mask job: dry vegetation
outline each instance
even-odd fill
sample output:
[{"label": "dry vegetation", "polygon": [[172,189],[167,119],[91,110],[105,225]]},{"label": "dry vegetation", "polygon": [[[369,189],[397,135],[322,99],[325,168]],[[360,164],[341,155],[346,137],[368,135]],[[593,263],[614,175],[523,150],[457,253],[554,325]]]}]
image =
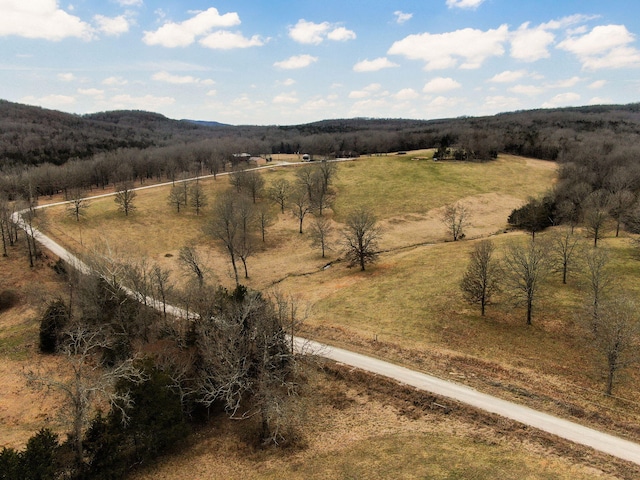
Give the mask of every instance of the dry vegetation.
[{"label": "dry vegetation", "polygon": [[[636,374],[630,373],[619,382],[618,397],[602,397],[602,378],[594,354],[586,343],[578,314],[583,301],[579,282],[573,277],[566,288],[554,276],[535,314],[533,327],[525,327],[524,312],[513,308],[504,295],[483,319],[474,308],[464,304],[458,286],[475,238],[492,236],[499,249],[507,239],[521,234],[505,234],[506,218],[512,209],[548,189],[555,177],[555,163],[504,156],[489,164],[424,160],[425,152],[412,153],[409,157],[371,157],[339,165],[336,204],[330,215],[336,227],[333,250],[323,260],[306,235],[297,234],[297,221],[287,212],[268,231],[264,249],[248,259],[250,278],[243,282],[258,289],[276,288],[314,306],[302,332],[315,338],[370,353],[445,377],[467,383],[494,394],[639,438],[640,406],[622,398],[635,398]],[[309,448],[282,456],[273,452],[246,452],[236,426],[226,422],[213,437],[203,430],[193,440],[193,447],[139,478],[179,478],[186,470],[192,478],[374,478],[400,472],[403,478],[522,478],[522,472],[531,472],[531,478],[596,478],[599,471],[562,457],[562,451],[549,454],[549,442],[528,439],[530,431],[516,437],[465,419],[426,412],[414,417],[405,413],[410,403],[385,401],[363,387],[350,388],[320,375],[311,379],[311,387],[323,395],[310,396],[309,411],[322,420],[311,423],[306,435]],[[112,254],[138,260],[142,256],[172,269],[175,282],[184,281],[177,264],[178,251],[184,245],[195,245],[206,258],[213,279],[229,287],[233,282],[226,255],[201,233],[208,211],[197,217],[192,212],[177,214],[167,203],[168,187],[139,191],[135,214],[126,218],[117,212],[112,197],[92,201],[85,219],[78,223],[59,206],[46,211],[49,234],[79,254],[108,246]],[[384,229],[380,262],[362,274],[340,262],[339,225],[353,205],[372,205]],[[450,243],[439,217],[442,206],[461,199],[472,212],[466,241]],[[640,273],[627,237],[603,241],[613,250],[622,281]],[[203,180],[210,202],[228,183],[226,177]],[[18,345],[38,331],[32,315],[14,335]],[[264,171],[267,185],[278,177],[294,178],[293,168]],[[25,354],[11,353],[4,329],[0,352],[15,362],[24,361]],[[604,469],[630,479],[624,468],[607,470],[608,459],[595,462]],[[0,444],[14,445],[27,437],[2,438]]]}]

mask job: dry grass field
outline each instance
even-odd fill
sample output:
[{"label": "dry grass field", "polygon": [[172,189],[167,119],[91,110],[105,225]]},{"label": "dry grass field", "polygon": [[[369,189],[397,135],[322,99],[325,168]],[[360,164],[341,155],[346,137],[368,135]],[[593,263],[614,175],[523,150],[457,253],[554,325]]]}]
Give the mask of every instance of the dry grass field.
[{"label": "dry grass field", "polygon": [[[549,281],[534,312],[533,326],[526,327],[523,309],[514,307],[505,294],[500,296],[484,317],[464,302],[457,287],[476,239],[492,237],[499,251],[506,243],[524,238],[523,233],[506,233],[506,216],[529,197],[542,194],[552,186],[556,172],[554,163],[507,156],[487,164],[425,161],[426,152],[412,152],[406,156],[368,157],[340,164],[335,184],[336,203],[328,215],[334,225],[333,249],[323,259],[306,234],[298,235],[297,222],[287,210],[267,232],[266,243],[248,261],[250,278],[241,280],[249,287],[267,291],[276,289],[311,307],[302,334],[352,348],[471,385],[497,395],[640,439],[640,405],[628,400],[637,397],[637,375],[632,370],[619,378],[615,398],[604,398],[602,371],[586,338],[580,314],[585,290],[576,276],[565,287],[555,275]],[[310,448],[284,457],[267,452],[246,454],[239,446],[234,426],[221,427],[225,441],[201,431],[192,448],[139,478],[175,478],[196,466],[212,478],[283,478],[331,478],[375,478],[399,468],[405,478],[523,478],[522,471],[532,472],[528,478],[594,478],[598,473],[523,443],[512,445],[508,440],[482,436],[475,427],[459,426],[449,417],[435,424],[430,416],[410,421],[380,398],[372,399],[364,390],[347,393],[357,399],[342,410],[323,403],[313,407],[324,413],[308,434]],[[222,249],[202,233],[210,211],[206,209],[199,217],[190,211],[178,214],[167,204],[168,186],[138,192],[135,214],[124,218],[110,197],[92,201],[84,219],[76,223],[61,206],[46,210],[46,229],[53,238],[80,255],[109,250],[110,254],[132,262],[143,258],[171,269],[174,282],[185,282],[177,261],[179,248],[191,244],[206,258],[210,281],[233,287],[230,265]],[[366,205],[374,209],[383,229],[380,260],[364,273],[341,262],[340,225],[353,206]],[[640,268],[628,238],[607,238],[601,243],[612,250],[620,282],[635,287]],[[461,200],[472,213],[465,241],[450,242],[439,217],[444,205]],[[227,177],[201,180],[211,203],[228,185]],[[276,178],[294,180],[297,166],[262,171],[268,186]],[[311,215],[304,221],[307,230]]]}]

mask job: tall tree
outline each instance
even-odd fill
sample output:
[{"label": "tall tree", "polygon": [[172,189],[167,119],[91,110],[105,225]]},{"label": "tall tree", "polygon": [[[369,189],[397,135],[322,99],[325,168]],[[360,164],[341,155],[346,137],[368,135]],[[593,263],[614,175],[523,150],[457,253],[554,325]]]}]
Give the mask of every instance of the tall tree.
[{"label": "tall tree", "polygon": [[122,182],[117,188],[114,200],[118,207],[119,211],[123,212],[127,216],[135,210],[135,206],[134,201],[137,195],[137,194],[131,182]]},{"label": "tall tree", "polygon": [[292,193],[290,197],[290,204],[293,215],[298,219],[299,225],[299,233],[303,234],[303,221],[306,216],[311,210],[311,205],[309,196],[307,191],[305,188],[297,187]]},{"label": "tall tree", "polygon": [[86,214],[86,210],[89,206],[89,202],[86,198],[86,192],[82,189],[78,188],[74,188],[70,190],[69,195],[70,201],[69,199],[68,213],[73,217],[79,222],[81,217],[82,217]]},{"label": "tall tree", "polygon": [[204,266],[204,263],[201,258],[195,247],[189,246],[185,246],[180,249],[178,259],[181,266],[187,273],[195,275],[200,288],[204,287],[206,270]]},{"label": "tall tree", "polygon": [[321,248],[322,258],[325,258],[325,251],[330,249],[329,242],[329,238],[333,230],[330,220],[325,217],[320,216],[315,218],[314,222],[311,225],[310,237],[313,245]]},{"label": "tall tree", "polygon": [[207,206],[208,202],[207,196],[200,182],[196,180],[196,182],[190,187],[189,192],[189,200],[191,207],[195,208],[196,215],[199,215],[202,209]]},{"label": "tall tree", "polygon": [[577,271],[576,263],[576,259],[580,251],[579,246],[579,237],[573,233],[573,228],[568,227],[562,227],[557,231],[553,233],[551,237],[550,251],[554,268],[561,272],[563,284],[567,283],[568,274],[573,271]]},{"label": "tall tree", "polygon": [[367,264],[373,263],[378,258],[377,243],[381,236],[381,230],[378,225],[376,217],[371,210],[362,207],[353,211],[347,216],[345,228],[343,232],[345,243],[346,257],[350,261],[350,265],[359,265],[361,270],[364,271]]},{"label": "tall tree", "polygon": [[602,238],[604,234],[604,230],[609,214],[610,204],[610,194],[604,190],[596,190],[586,198],[584,208],[584,220],[588,233],[594,240],[594,247],[598,246],[598,240]]},{"label": "tall tree", "polygon": [[456,203],[445,206],[441,216],[441,220],[454,240],[454,242],[464,237],[464,230],[469,224],[469,219],[470,213],[467,207],[460,202],[456,202]]},{"label": "tall tree", "polygon": [[548,245],[544,242],[536,242],[532,239],[524,245],[517,243],[512,243],[508,245],[504,253],[504,264],[505,280],[508,287],[517,303],[526,305],[526,325],[531,325],[534,304],[549,269]]},{"label": "tall tree", "polygon": [[614,286],[614,275],[610,263],[610,254],[608,250],[601,248],[593,248],[584,252],[584,260],[586,267],[584,271],[589,292],[591,299],[590,304],[592,329],[596,331],[600,322],[600,318],[601,304],[611,292]]},{"label": "tall tree", "polygon": [[490,303],[492,296],[500,290],[499,284],[500,270],[494,256],[495,248],[494,244],[489,240],[482,240],[476,244],[474,249],[470,254],[470,261],[460,284],[464,298],[470,303],[479,304],[481,309],[481,315],[484,316],[486,306]]},{"label": "tall tree", "polygon": [[241,197],[236,193],[229,190],[218,196],[214,205],[211,219],[205,227],[205,232],[221,243],[227,251],[232,267],[236,285],[240,285],[237,264],[238,253],[237,252],[237,243],[241,234],[238,215],[239,202]]},{"label": "tall tree", "polygon": [[268,189],[267,193],[269,198],[274,202],[280,206],[281,212],[284,214],[286,204],[290,194],[291,190],[291,185],[288,180],[281,178],[274,181]]}]

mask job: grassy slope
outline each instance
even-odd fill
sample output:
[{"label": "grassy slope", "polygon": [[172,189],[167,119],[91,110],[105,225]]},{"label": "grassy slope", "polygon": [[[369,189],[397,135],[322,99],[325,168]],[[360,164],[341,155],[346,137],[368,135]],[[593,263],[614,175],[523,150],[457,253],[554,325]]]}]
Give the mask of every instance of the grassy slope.
[{"label": "grassy slope", "polygon": [[[471,238],[503,232],[507,213],[530,197],[546,191],[554,180],[554,165],[515,157],[501,157],[497,162],[486,164],[458,163],[437,163],[405,157],[366,157],[340,166],[335,186],[338,194],[333,216],[337,229],[349,208],[362,204],[373,207],[386,231],[380,247],[387,249],[376,266],[363,274],[338,262],[324,271],[321,267],[341,255],[337,248],[325,260],[310,247],[305,235],[297,235],[297,223],[289,214],[281,215],[268,233],[266,250],[249,259],[250,278],[244,283],[262,290],[277,282],[277,288],[313,305],[305,333],[440,374],[528,404],[626,431],[639,421],[636,404],[602,397],[602,374],[593,351],[587,346],[578,314],[584,293],[575,277],[566,288],[553,276],[534,312],[534,327],[525,328],[523,310],[512,306],[505,295],[489,308],[487,318],[481,318],[475,309],[464,304],[457,286],[474,241],[443,243],[447,236],[437,217],[438,208],[460,198],[473,208]],[[207,215],[175,214],[166,203],[167,188],[140,192],[136,214],[126,219],[116,212],[112,199],[94,201],[80,227],[60,209],[49,214],[50,229],[66,245],[78,248],[81,230],[84,248],[106,238],[113,250],[131,258],[144,255],[173,269],[175,280],[181,281],[175,257],[181,244],[196,243],[208,258],[213,279],[231,286],[226,256],[200,232]],[[630,286],[640,272],[627,239],[608,239],[604,241],[613,251],[621,282]],[[635,373],[623,374],[616,390],[620,396],[632,398],[637,394]],[[223,177],[205,182],[210,203],[227,182]],[[268,183],[279,177],[295,178],[292,169],[264,172]],[[514,234],[493,237],[499,247],[513,238]]]}]

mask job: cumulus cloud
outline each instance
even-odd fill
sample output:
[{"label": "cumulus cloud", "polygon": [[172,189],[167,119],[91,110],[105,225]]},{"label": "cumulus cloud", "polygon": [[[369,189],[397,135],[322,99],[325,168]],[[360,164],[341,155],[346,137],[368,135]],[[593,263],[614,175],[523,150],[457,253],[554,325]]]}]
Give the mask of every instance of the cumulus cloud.
[{"label": "cumulus cloud", "polygon": [[496,75],[489,80],[490,82],[499,83],[509,83],[514,82],[528,75],[526,70],[511,71],[507,70]]},{"label": "cumulus cloud", "polygon": [[76,76],[72,73],[61,73],[57,75],[57,78],[62,81],[69,82],[76,80]]},{"label": "cumulus cloud", "polygon": [[414,14],[410,13],[405,13],[399,10],[394,12],[394,16],[397,18],[395,20],[397,24],[402,24],[406,22],[412,18]]},{"label": "cumulus cloud", "polygon": [[143,4],[143,0],[116,0],[119,5],[124,6],[142,6]]},{"label": "cumulus cloud", "polygon": [[228,28],[241,24],[239,16],[236,12],[231,12],[221,15],[216,8],[212,7],[204,11],[199,12],[192,17],[182,22],[178,23],[169,21],[154,31],[144,31],[143,42],[148,45],[158,45],[171,48],[176,47],[184,47],[190,45],[195,42],[196,38],[210,34],[213,29],[220,28]]},{"label": "cumulus cloud", "polygon": [[460,83],[451,78],[438,77],[433,79],[424,85],[423,92],[429,94],[442,93],[457,89],[461,87]]},{"label": "cumulus cloud", "polygon": [[294,92],[290,92],[292,93],[284,93],[280,94],[275,97],[274,96],[273,103],[276,104],[295,104],[299,103],[299,100],[296,93]]},{"label": "cumulus cloud", "polygon": [[247,48],[264,45],[264,41],[257,34],[248,39],[238,32],[232,32],[221,30],[212,33],[201,39],[199,42],[202,46],[213,49],[223,50],[227,50],[239,48]]},{"label": "cumulus cloud", "polygon": [[203,80],[199,78],[191,76],[182,76],[170,74],[170,73],[165,71],[161,71],[156,73],[152,75],[152,79],[158,81],[164,82],[172,84],[184,85],[189,84],[195,84],[212,85],[216,82],[210,79],[205,79]]},{"label": "cumulus cloud", "polygon": [[524,95],[530,96],[534,96],[542,93],[547,90],[541,86],[533,85],[524,85],[520,84],[512,87],[508,89],[509,92]]},{"label": "cumulus cloud", "polygon": [[355,32],[328,22],[316,23],[307,21],[301,18],[295,25],[289,28],[289,36],[295,41],[299,43],[317,45],[321,43],[326,39],[337,41],[345,41],[352,40],[356,38]]},{"label": "cumulus cloud", "polygon": [[380,92],[382,85],[378,83],[372,83],[365,87],[361,90],[351,91],[348,96],[353,99],[360,99],[369,97],[376,93]]},{"label": "cumulus cloud", "polygon": [[59,7],[57,0],[9,0],[0,2],[0,37],[12,35],[34,39],[41,39],[57,41],[67,38],[74,37],[89,40],[94,37],[94,32],[91,26],[76,16],[70,14]]},{"label": "cumulus cloud", "polygon": [[640,51],[630,45],[635,39],[634,35],[629,32],[624,25],[604,25],[594,27],[590,32],[571,36],[558,44],[557,47],[576,55],[582,64],[582,68],[586,70],[594,70],[608,68],[636,67],[640,66]]},{"label": "cumulus cloud", "polygon": [[101,15],[94,15],[94,21],[99,31],[111,36],[117,36],[129,31],[130,22],[124,14],[116,17],[108,17]]},{"label": "cumulus cloud", "polygon": [[413,100],[419,98],[420,94],[411,88],[405,88],[392,95],[393,98],[399,101],[404,101]]},{"label": "cumulus cloud", "polygon": [[503,25],[498,28],[485,31],[468,28],[440,34],[423,33],[410,35],[401,40],[394,42],[387,53],[393,55],[401,55],[407,58],[426,62],[425,70],[433,70],[451,68],[457,66],[460,59],[465,60],[459,68],[470,69],[479,68],[486,59],[493,56],[500,56],[504,54],[503,43],[507,41],[509,34],[507,25]]},{"label": "cumulus cloud", "polygon": [[588,88],[591,89],[599,89],[603,87],[607,84],[607,81],[605,80],[597,80],[588,85]]},{"label": "cumulus cloud", "polygon": [[566,106],[570,106],[577,105],[580,99],[580,95],[576,93],[572,92],[567,92],[554,96],[553,98],[542,104],[542,108],[550,108]]},{"label": "cumulus cloud", "polygon": [[529,22],[522,24],[512,35],[511,42],[511,56],[516,59],[528,62],[532,62],[544,58],[551,57],[548,48],[553,42],[555,38],[554,34],[548,31],[543,25],[535,28],[529,28]]},{"label": "cumulus cloud", "polygon": [[385,57],[381,57],[373,60],[364,60],[359,62],[354,65],[353,70],[356,72],[367,72],[378,71],[382,69],[389,68],[398,67],[398,64],[392,62]]},{"label": "cumulus cloud", "polygon": [[274,63],[275,67],[283,69],[298,69],[307,67],[312,64],[318,60],[318,58],[307,54],[303,54],[301,55],[296,55],[288,58],[288,59]]},{"label": "cumulus cloud", "polygon": [[76,99],[72,96],[55,94],[51,94],[40,97],[30,96],[23,97],[20,101],[23,103],[42,106],[46,108],[56,108],[67,107],[76,103]]},{"label": "cumulus cloud", "polygon": [[129,82],[128,81],[122,77],[114,76],[110,76],[112,77],[105,78],[102,82],[103,85],[110,86],[121,86],[125,85]]},{"label": "cumulus cloud", "polygon": [[446,0],[446,5],[450,8],[474,9],[481,5],[485,0]]}]

